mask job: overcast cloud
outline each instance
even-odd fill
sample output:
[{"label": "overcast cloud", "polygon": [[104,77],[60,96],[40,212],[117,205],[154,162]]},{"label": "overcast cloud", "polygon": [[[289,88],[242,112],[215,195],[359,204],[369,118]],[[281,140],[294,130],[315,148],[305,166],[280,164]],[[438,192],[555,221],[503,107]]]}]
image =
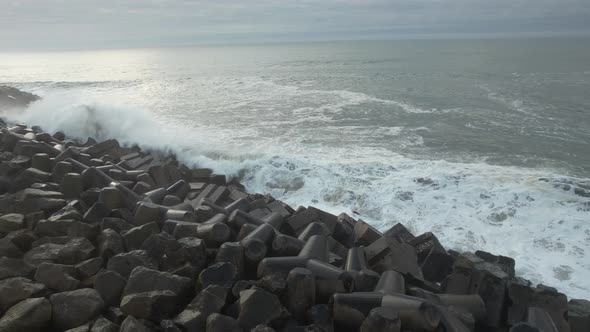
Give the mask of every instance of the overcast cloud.
[{"label": "overcast cloud", "polygon": [[209,43],[256,42],[306,40],[385,39],[466,35],[514,35],[585,34],[590,32],[590,0],[258,0],[254,1],[234,0],[0,0],[0,49],[29,48],[86,48],[175,45]]}]

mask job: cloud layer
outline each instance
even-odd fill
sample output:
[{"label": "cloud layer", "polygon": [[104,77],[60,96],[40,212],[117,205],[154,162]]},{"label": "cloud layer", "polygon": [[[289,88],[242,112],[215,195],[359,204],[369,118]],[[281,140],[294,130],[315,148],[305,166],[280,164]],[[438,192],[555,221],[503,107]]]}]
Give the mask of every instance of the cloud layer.
[{"label": "cloud layer", "polygon": [[433,36],[475,34],[512,34],[585,33],[590,31],[590,1],[586,0],[293,0],[101,0],[3,0],[0,16],[0,48],[19,48],[34,45],[46,48],[148,46],[202,43],[247,42],[340,39],[385,39],[418,36]]}]

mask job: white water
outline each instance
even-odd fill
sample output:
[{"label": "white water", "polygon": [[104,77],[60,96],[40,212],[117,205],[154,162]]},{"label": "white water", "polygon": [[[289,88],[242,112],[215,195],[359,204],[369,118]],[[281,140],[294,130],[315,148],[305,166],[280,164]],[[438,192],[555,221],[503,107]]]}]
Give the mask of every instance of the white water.
[{"label": "white water", "polygon": [[[516,258],[518,274],[534,282],[554,286],[572,297],[587,297],[590,292],[590,261],[586,256],[590,249],[589,200],[555,187],[554,183],[568,179],[549,170],[494,166],[478,163],[466,164],[410,159],[383,149],[348,145],[338,148],[292,140],[258,137],[247,128],[221,129],[196,125],[184,126],[141,110],[106,101],[88,103],[86,96],[48,95],[23,113],[10,115],[12,120],[38,125],[51,132],[61,130],[74,137],[116,138],[123,144],[139,143],[142,147],[168,149],[175,152],[184,163],[214,168],[217,172],[243,176],[243,182],[251,192],[268,193],[293,205],[313,205],[335,213],[356,211],[359,217],[369,221],[384,230],[397,222],[402,222],[417,234],[427,231],[433,231],[447,248],[465,251],[480,249]],[[377,128],[383,134],[397,135],[401,128]],[[433,183],[418,183],[417,178],[430,178]],[[538,180],[546,177],[549,182]]]}]

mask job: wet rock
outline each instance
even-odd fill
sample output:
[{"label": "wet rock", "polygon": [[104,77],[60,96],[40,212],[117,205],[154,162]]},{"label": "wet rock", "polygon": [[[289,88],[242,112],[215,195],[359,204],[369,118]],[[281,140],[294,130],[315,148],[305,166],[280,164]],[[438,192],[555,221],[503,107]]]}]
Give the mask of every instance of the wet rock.
[{"label": "wet rock", "polygon": [[234,318],[216,313],[212,313],[207,319],[206,326],[206,331],[211,332],[240,332],[243,330],[239,326],[238,322]]},{"label": "wet rock", "polygon": [[177,309],[177,305],[178,295],[170,290],[154,290],[154,291],[134,293],[124,296],[121,302],[121,310],[126,314],[138,318],[158,320],[162,318],[168,317],[174,313]]},{"label": "wet rock", "polygon": [[74,238],[64,245],[58,253],[57,262],[61,264],[65,264],[70,265],[77,264],[93,256],[96,250],[96,249],[88,239],[84,238]]},{"label": "wet rock", "polygon": [[238,273],[237,269],[233,264],[225,262],[217,263],[211,265],[200,273],[198,279],[199,285],[202,289],[206,288],[211,285],[218,285],[226,288],[231,289],[233,285],[238,279]]},{"label": "wet rock", "polygon": [[51,321],[52,313],[52,306],[48,300],[44,298],[30,298],[20,302],[11,307],[0,319],[0,331],[7,332],[14,332],[29,331],[33,332],[38,331],[44,331]]},{"label": "wet rock", "polygon": [[94,283],[94,288],[99,294],[103,300],[106,306],[116,306],[120,303],[121,296],[126,285],[127,281],[126,279],[116,272],[108,270],[101,270],[96,276]]},{"label": "wet rock", "polygon": [[88,322],[97,316],[102,310],[104,306],[104,302],[96,290],[86,288],[73,291],[65,292],[54,294],[49,298],[52,306],[52,312],[53,322],[56,328],[63,329],[67,329],[79,326]]},{"label": "wet rock", "polygon": [[361,220],[360,220],[355,223],[354,227],[355,241],[355,245],[360,246],[360,245],[364,246],[368,246],[377,240],[382,236],[380,232],[367,223]]},{"label": "wet rock", "polygon": [[26,278],[20,277],[16,277],[3,280],[0,281],[0,312],[4,312],[13,305],[23,300],[33,297],[39,297],[45,295],[47,292],[45,285],[34,282]]},{"label": "wet rock", "polygon": [[131,273],[136,267],[140,266],[145,267],[149,269],[157,269],[157,264],[152,258],[148,256],[146,252],[142,250],[136,250],[126,253],[122,253],[114,256],[108,261],[107,268],[109,270],[115,271],[127,279]]},{"label": "wet rock", "polygon": [[26,224],[25,222],[24,215],[12,213],[13,214],[7,214],[0,216],[0,233],[9,233],[21,229],[26,228]]},{"label": "wet rock", "polygon": [[74,277],[77,275],[74,267],[70,265],[66,265],[49,263],[41,263],[37,269],[34,279],[38,282],[44,284],[48,287],[57,291],[69,291],[77,289],[80,285],[80,281]]}]

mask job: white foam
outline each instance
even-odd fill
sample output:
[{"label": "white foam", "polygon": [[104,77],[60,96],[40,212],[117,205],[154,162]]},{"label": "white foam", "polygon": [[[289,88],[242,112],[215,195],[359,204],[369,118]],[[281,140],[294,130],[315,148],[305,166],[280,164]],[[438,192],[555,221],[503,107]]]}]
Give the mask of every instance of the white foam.
[{"label": "white foam", "polygon": [[[87,97],[76,98],[47,95],[24,112],[10,115],[12,119],[43,127],[50,131],[60,130],[83,139],[89,136],[101,138],[113,137],[126,144],[141,143],[143,147],[168,149],[177,153],[183,162],[213,168],[218,172],[244,175],[243,182],[250,191],[270,193],[294,205],[314,205],[335,213],[357,211],[361,217],[384,229],[400,221],[416,233],[433,231],[447,248],[462,250],[480,249],[516,258],[518,274],[533,280],[557,287],[571,296],[585,297],[590,291],[590,261],[586,258],[590,249],[589,200],[555,187],[551,183],[537,180],[542,177],[557,181],[563,179],[551,171],[409,159],[381,148],[350,144],[339,147],[293,139],[260,136],[253,128],[209,128],[191,122],[190,127],[163,124],[168,120],[143,111],[103,100],[87,103]],[[366,97],[346,94],[350,104]],[[382,133],[398,134],[400,129],[382,128]],[[420,177],[430,178],[433,183],[416,181]],[[341,106],[331,106],[333,111]]]}]

